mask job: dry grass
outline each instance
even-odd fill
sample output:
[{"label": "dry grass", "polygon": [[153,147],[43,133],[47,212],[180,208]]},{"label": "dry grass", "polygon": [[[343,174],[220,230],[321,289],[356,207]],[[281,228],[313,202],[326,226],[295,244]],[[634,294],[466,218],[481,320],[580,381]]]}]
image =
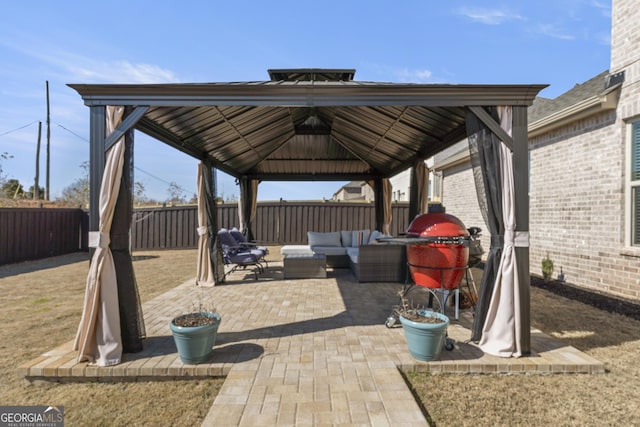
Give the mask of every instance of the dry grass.
[{"label": "dry grass", "polygon": [[469,376],[410,374],[408,378],[433,423],[439,426],[502,426],[525,425],[582,426],[623,426],[640,425],[640,322],[626,317],[608,313],[577,302],[553,295],[543,290],[532,288],[532,322],[533,326],[590,355],[606,364],[607,373],[603,375],[479,375]]},{"label": "dry grass", "polygon": [[[199,425],[206,415],[222,383],[222,379],[184,381],[107,384],[103,383],[61,384],[50,383],[28,384],[15,373],[19,365],[63,343],[73,339],[81,314],[88,263],[88,254],[79,253],[43,260],[0,267],[0,316],[3,326],[0,330],[0,376],[4,379],[0,385],[0,403],[4,405],[65,405],[65,421],[70,425]],[[142,301],[148,300],[195,276],[196,251],[186,250],[148,253],[144,252],[135,253],[134,266]]]},{"label": "dry grass", "polygon": [[[606,363],[608,373],[603,375],[438,375],[410,374],[408,378],[432,421],[440,426],[555,425],[595,426],[610,425],[640,425],[640,322],[606,312],[532,288],[532,322],[534,326]],[[80,316],[88,263],[86,254],[75,254],[46,260],[0,267],[0,318],[4,325],[0,332],[0,403],[4,405],[64,405],[68,425],[200,425],[221,385],[222,379],[112,384],[95,383],[73,384],[27,384],[15,373],[18,365],[73,338]],[[194,276],[196,251],[135,252],[134,264],[142,300],[148,300]]]}]

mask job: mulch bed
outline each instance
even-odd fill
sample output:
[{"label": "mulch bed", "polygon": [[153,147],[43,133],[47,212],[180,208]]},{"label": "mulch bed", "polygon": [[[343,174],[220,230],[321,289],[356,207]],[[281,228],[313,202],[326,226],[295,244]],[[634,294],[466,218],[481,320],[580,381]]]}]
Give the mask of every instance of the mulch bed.
[{"label": "mulch bed", "polygon": [[607,312],[619,314],[629,317],[636,320],[640,320],[640,302],[628,300],[590,290],[582,289],[574,285],[553,280],[546,283],[541,277],[531,276],[531,285],[548,291],[560,296],[575,300]]}]

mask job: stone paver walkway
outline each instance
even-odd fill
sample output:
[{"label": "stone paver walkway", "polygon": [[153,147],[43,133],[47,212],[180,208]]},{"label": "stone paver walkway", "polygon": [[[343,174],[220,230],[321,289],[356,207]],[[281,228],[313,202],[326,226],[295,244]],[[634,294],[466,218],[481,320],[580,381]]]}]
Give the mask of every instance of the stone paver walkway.
[{"label": "stone paver walkway", "polygon": [[[536,330],[532,331],[532,356],[515,359],[502,359],[485,354],[473,344],[467,343],[472,317],[470,312],[462,312],[459,321],[452,320],[448,330],[449,336],[457,341],[453,351],[443,351],[439,362],[417,362],[409,355],[401,327],[385,328],[384,322],[394,304],[398,302],[397,292],[402,286],[396,283],[357,283],[348,269],[330,271],[328,279],[282,280],[282,263],[270,263],[269,273],[256,282],[250,274],[238,273],[226,284],[210,288],[196,288],[191,280],[143,305],[148,336],[143,352],[125,355],[124,363],[113,367],[101,368],[76,363],[71,343],[67,343],[19,367],[19,373],[28,379],[83,380],[91,379],[116,381],[132,377],[143,380],[214,376],[227,376],[224,384],[202,425],[238,425],[243,426],[302,425],[427,425],[425,418],[403,379],[401,371],[421,371],[463,373],[559,373],[567,372],[604,373],[603,363]],[[168,324],[173,317],[198,304],[201,299],[214,301],[222,319],[211,363],[199,365],[184,365],[177,355]]]}]

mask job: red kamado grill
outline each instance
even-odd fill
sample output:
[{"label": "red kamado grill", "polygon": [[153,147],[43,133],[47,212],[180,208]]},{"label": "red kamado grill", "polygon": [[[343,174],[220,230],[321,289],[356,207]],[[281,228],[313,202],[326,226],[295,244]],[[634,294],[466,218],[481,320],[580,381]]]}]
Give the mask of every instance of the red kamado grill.
[{"label": "red kamado grill", "polygon": [[411,275],[415,284],[421,286],[430,288],[455,289],[459,287],[469,260],[469,250],[467,242],[469,237],[469,233],[462,222],[454,216],[443,212],[430,212],[416,217],[411,223],[407,231],[407,238],[420,238],[421,242],[407,245],[407,258]]}]

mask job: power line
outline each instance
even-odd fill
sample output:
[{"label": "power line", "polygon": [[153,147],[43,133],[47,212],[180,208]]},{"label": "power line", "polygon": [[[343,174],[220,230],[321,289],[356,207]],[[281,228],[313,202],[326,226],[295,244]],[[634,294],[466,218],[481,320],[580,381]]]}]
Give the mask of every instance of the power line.
[{"label": "power line", "polygon": [[[151,177],[168,185],[176,184],[177,185],[178,184],[174,182],[174,183],[169,182],[150,173],[143,170],[136,166],[134,166],[134,169],[138,170],[138,171],[143,173]],[[186,192],[186,190],[182,187],[178,185],[178,187],[182,190]]]},{"label": "power line", "polygon": [[0,137],[17,131],[25,128],[32,125],[33,124],[38,122],[38,120],[34,121],[32,121],[32,122],[17,128],[5,132],[1,134],[0,133]]},{"label": "power line", "polygon": [[84,137],[74,132],[69,129],[58,123],[56,123],[57,125],[68,132],[81,139],[87,142],[88,143],[90,143],[90,141]]},{"label": "power line", "polygon": [[[134,169],[147,175],[165,184],[170,185],[175,184],[179,189],[188,194],[189,192],[183,187],[174,182],[172,183],[167,181],[148,172],[134,165]],[[60,127],[66,131],[83,140],[88,143],[91,142],[86,138],[58,123],[55,123]]]}]

